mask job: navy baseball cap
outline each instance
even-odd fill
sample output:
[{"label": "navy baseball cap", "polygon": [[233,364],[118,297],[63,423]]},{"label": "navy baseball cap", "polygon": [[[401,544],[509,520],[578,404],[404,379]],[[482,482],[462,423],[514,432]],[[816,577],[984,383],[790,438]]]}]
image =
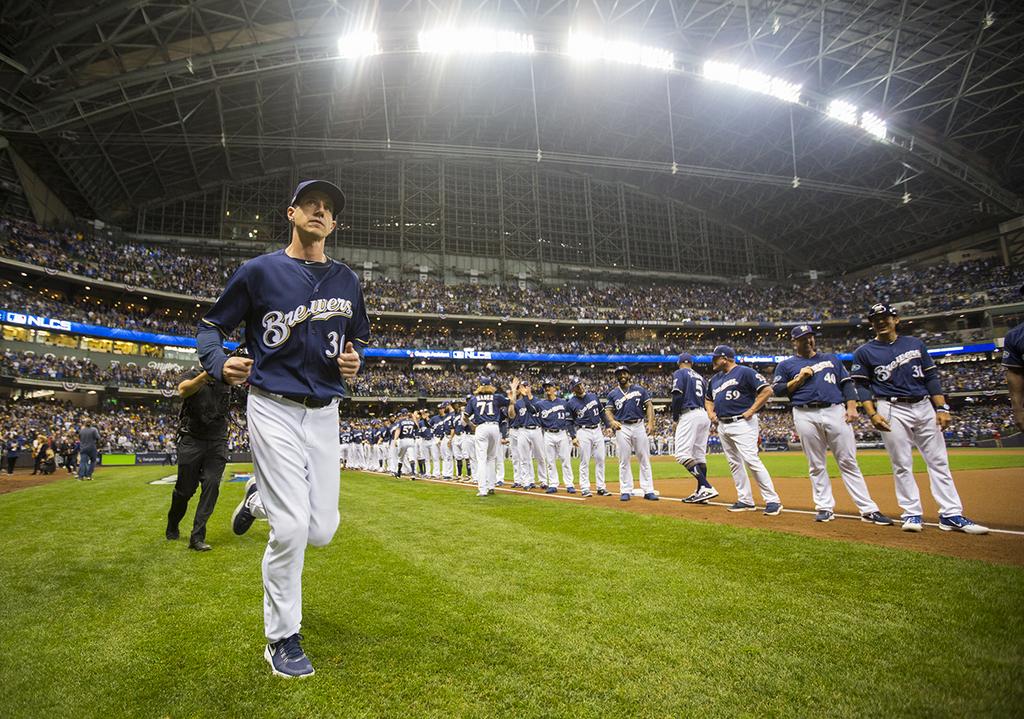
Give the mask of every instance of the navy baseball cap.
[{"label": "navy baseball cap", "polygon": [[726,345],[718,345],[713,351],[712,358],[721,357],[726,357],[734,360],[736,355],[734,349]]},{"label": "navy baseball cap", "polygon": [[306,192],[314,190],[319,190],[330,197],[334,205],[332,213],[335,217],[342,211],[346,203],[346,199],[342,190],[332,183],[324,180],[304,180],[297,185],[294,192],[291,200],[288,206],[295,206],[300,196]]},{"label": "navy baseball cap", "polygon": [[614,370],[615,375],[621,373],[619,372],[624,372],[631,373],[629,369],[626,365],[618,365]]},{"label": "navy baseball cap", "polygon": [[483,374],[478,377],[478,384],[486,386],[487,385],[494,385],[495,381],[493,376],[487,374]]},{"label": "navy baseball cap", "polygon": [[541,387],[543,388],[549,386],[558,386],[557,382],[553,379],[549,378],[542,379]]},{"label": "navy baseball cap", "polygon": [[693,359],[692,354],[684,352],[679,354],[678,359],[678,363],[692,363]]},{"label": "navy baseball cap", "polygon": [[793,327],[791,333],[792,340],[811,334],[811,335],[816,334],[812,326],[808,324],[803,324]]},{"label": "navy baseball cap", "polygon": [[568,385],[570,389],[574,388],[583,382],[582,378],[577,376],[573,376],[569,378]]},{"label": "navy baseball cap", "polygon": [[870,319],[877,316],[884,316],[888,315],[893,316],[898,316],[896,310],[889,305],[884,303],[875,303],[870,308],[867,317]]}]

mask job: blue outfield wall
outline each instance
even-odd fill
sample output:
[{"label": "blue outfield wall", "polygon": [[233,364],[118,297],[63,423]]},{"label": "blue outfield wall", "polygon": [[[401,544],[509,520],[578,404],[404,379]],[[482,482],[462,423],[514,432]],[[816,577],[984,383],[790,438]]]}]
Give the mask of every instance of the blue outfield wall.
[{"label": "blue outfield wall", "polygon": [[[675,355],[631,354],[559,354],[482,351],[470,349],[461,350],[381,348],[369,347],[365,353],[366,358],[399,359],[541,362],[566,363],[659,364],[675,362]],[[98,326],[4,310],[0,310],[0,321],[5,324],[22,326],[28,328],[84,335],[106,339],[195,348],[196,338]],[[998,349],[993,342],[964,345],[948,345],[929,349],[929,355],[940,356],[993,352]],[[737,361],[755,364],[776,364],[790,355],[738,355]],[[696,363],[710,364],[711,355],[693,355]],[[839,353],[840,359],[850,362],[853,358],[852,353]],[[239,344],[228,341],[225,345],[233,351]]]}]

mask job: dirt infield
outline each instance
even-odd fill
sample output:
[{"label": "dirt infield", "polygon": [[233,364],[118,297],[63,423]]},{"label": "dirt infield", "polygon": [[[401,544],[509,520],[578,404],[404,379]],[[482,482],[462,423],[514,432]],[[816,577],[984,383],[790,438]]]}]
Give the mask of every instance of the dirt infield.
[{"label": "dirt infield", "polygon": [[61,480],[75,480],[77,475],[69,474],[62,470],[58,471],[51,475],[32,475],[30,469],[16,469],[14,475],[10,475],[5,472],[0,474],[0,494],[3,494],[35,486],[46,484]]},{"label": "dirt infield", "polygon": [[[717,505],[687,505],[667,499],[684,497],[692,493],[695,483],[690,479],[660,479],[655,485],[665,500],[652,502],[636,498],[628,502],[620,502],[617,497],[596,497],[587,501],[627,511],[683,517],[687,519],[749,527],[766,528],[814,537],[863,542],[884,546],[1004,564],[1024,566],[1024,535],[994,533],[986,536],[970,536],[927,526],[921,534],[903,532],[897,527],[880,527],[852,519],[839,519],[826,524],[813,522],[813,514],[786,512],[776,517],[766,517],[760,512],[732,513]],[[1024,472],[1019,468],[1004,469],[964,470],[956,472],[956,481],[966,515],[977,522],[993,528],[1024,532]],[[814,512],[808,479],[778,478],[773,481],[786,509]],[[895,499],[892,476],[866,477],[872,495],[883,513],[895,518],[901,514]],[[927,474],[915,474],[921,493],[926,522],[937,522],[937,508],[930,492]],[[857,515],[857,510],[839,479],[835,479],[833,485],[837,513]],[[736,500],[736,489],[728,478],[714,478],[714,484],[721,494],[715,501],[727,506]]]}]

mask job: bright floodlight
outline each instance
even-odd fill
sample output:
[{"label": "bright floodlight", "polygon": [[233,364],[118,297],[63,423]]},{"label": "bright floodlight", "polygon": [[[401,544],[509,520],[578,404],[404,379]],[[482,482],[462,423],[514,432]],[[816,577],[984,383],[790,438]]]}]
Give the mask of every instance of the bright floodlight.
[{"label": "bright floodlight", "polygon": [[865,132],[883,141],[886,137],[887,126],[885,121],[873,112],[866,111],[861,115],[860,126]]},{"label": "bright floodlight", "polygon": [[714,61],[706,61],[702,68],[702,74],[707,79],[740,87],[750,91],[772,96],[783,101],[796,103],[800,101],[801,85],[789,82],[781,78],[771,76],[761,71],[741,68],[737,64]]},{"label": "bright floodlight", "polygon": [[479,54],[502,53],[532,54],[535,49],[533,36],[529,34],[480,28],[442,28],[419,32],[419,52],[439,54]]},{"label": "bright floodlight", "polygon": [[828,106],[827,111],[828,116],[845,123],[853,125],[857,125],[857,116],[858,110],[856,106],[846,101],[840,100],[832,100]]},{"label": "bright floodlight", "polygon": [[674,68],[674,55],[670,50],[623,41],[610,41],[586,33],[570,32],[568,47],[568,53],[570,57],[583,61],[602,60],[646,67],[654,69],[670,70]]},{"label": "bright floodlight", "polygon": [[381,54],[377,34],[373,32],[361,31],[353,32],[339,38],[338,45],[340,58],[355,59]]}]

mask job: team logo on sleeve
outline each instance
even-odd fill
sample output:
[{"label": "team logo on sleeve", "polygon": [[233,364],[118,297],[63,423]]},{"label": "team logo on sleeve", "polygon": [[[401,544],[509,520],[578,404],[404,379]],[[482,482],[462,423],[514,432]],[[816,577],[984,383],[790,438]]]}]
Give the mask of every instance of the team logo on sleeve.
[{"label": "team logo on sleeve", "polygon": [[286,313],[275,310],[266,313],[261,321],[264,329],[263,342],[267,348],[273,348],[279,346],[287,341],[294,326],[308,320],[314,321],[325,320],[333,317],[340,316],[351,318],[353,314],[351,300],[335,297],[328,299],[315,299],[307,305],[301,305]]}]

